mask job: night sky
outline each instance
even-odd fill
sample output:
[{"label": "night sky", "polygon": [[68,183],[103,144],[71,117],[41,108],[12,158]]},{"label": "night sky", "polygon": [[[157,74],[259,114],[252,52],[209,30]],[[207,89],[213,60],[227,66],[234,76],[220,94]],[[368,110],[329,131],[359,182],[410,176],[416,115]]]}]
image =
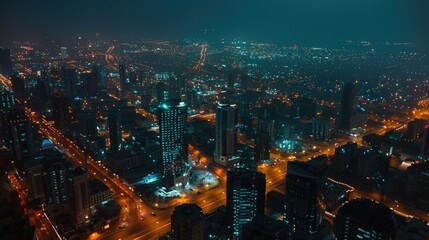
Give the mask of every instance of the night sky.
[{"label": "night sky", "polygon": [[117,37],[130,36],[147,38],[168,39],[201,38],[205,28],[210,32],[210,36],[231,38],[236,37],[281,43],[316,44],[322,45],[344,40],[395,41],[411,41],[429,45],[429,1],[425,0],[216,0],[125,0],[121,1],[105,0],[0,0],[0,42],[6,43],[11,40],[37,39],[48,35],[54,37],[73,37],[79,34],[93,34],[97,32],[106,37]]}]

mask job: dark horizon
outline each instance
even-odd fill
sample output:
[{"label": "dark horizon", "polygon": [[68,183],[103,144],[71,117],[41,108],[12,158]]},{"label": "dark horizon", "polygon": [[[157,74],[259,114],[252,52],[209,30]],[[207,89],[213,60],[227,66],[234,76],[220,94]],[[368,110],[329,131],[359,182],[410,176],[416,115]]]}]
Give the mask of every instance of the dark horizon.
[{"label": "dark horizon", "polygon": [[[101,37],[111,39],[130,37],[153,39],[200,39],[209,38],[209,40],[224,38],[230,39],[235,37],[257,41],[287,44],[301,44],[325,46],[348,40],[403,42],[413,42],[419,45],[429,46],[429,16],[425,15],[425,9],[429,9],[429,2],[421,0],[402,1],[398,0],[360,1],[354,0],[346,2],[335,0],[327,0],[316,3],[309,0],[299,1],[283,1],[275,0],[263,1],[253,0],[247,1],[239,0],[232,3],[226,0],[201,2],[194,0],[175,2],[164,0],[154,2],[133,0],[125,2],[107,0],[58,2],[50,0],[35,1],[22,0],[20,1],[0,2],[0,43],[4,44],[16,40],[41,40],[48,36],[57,39],[67,39],[81,35],[94,35],[99,32]],[[204,33],[206,29],[208,33],[206,38]]]}]

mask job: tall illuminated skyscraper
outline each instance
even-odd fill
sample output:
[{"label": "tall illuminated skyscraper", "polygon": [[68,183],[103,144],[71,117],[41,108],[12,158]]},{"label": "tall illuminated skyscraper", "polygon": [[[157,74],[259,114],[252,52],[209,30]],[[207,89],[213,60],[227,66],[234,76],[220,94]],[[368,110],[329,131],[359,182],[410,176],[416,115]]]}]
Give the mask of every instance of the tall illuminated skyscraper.
[{"label": "tall illuminated skyscraper", "polygon": [[285,207],[284,218],[285,222],[291,226],[291,230],[295,233],[304,235],[308,239],[316,239],[315,237],[321,229],[322,222],[324,218],[324,206],[322,203],[322,189],[326,171],[326,166],[318,163],[316,159],[308,162],[300,162],[298,161],[288,162],[285,189]]},{"label": "tall illuminated skyscraper", "polygon": [[183,188],[187,184],[189,176],[188,175],[189,166],[188,159],[188,145],[186,137],[187,125],[187,107],[185,103],[177,99],[172,99],[160,105],[158,110],[158,114],[162,162],[161,160],[162,168],[162,177],[164,186],[169,187]]},{"label": "tall illuminated skyscraper", "polygon": [[236,155],[236,151],[237,135],[236,131],[237,119],[237,107],[235,104],[223,103],[218,103],[216,109],[215,151],[214,156],[214,161],[219,164],[226,167],[231,168],[238,162],[238,158]]},{"label": "tall illuminated skyscraper", "polygon": [[25,162],[29,161],[34,159],[35,155],[35,148],[33,134],[30,119],[26,116],[25,111],[23,107],[17,107],[9,111],[8,115],[9,137],[11,147],[15,162],[18,168],[22,169]]},{"label": "tall illuminated skyscraper", "polygon": [[237,169],[234,171],[228,171],[227,176],[227,224],[229,236],[233,239],[238,239],[240,235],[241,229],[245,224],[251,221],[254,217],[264,214],[265,202],[266,179],[264,174],[259,172],[250,171],[242,169]]}]

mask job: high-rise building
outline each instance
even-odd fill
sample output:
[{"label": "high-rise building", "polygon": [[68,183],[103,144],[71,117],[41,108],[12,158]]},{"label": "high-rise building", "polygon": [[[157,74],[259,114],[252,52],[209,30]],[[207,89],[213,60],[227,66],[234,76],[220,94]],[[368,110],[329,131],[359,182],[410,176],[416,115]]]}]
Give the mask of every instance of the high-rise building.
[{"label": "high-rise building", "polygon": [[235,164],[237,164],[238,157],[236,155],[237,131],[236,133],[237,117],[237,107],[235,104],[223,103],[218,103],[216,107],[215,147],[214,160],[217,163],[221,165],[229,168],[233,168]]},{"label": "high-rise building", "polygon": [[11,50],[7,48],[0,48],[0,74],[7,76],[11,75],[13,72],[13,67],[11,57]]},{"label": "high-rise building", "polygon": [[22,103],[25,99],[26,95],[26,85],[25,80],[16,74],[15,74],[10,77],[12,85],[12,89],[14,93],[16,99]]},{"label": "high-rise building", "polygon": [[234,171],[228,171],[227,176],[227,224],[229,235],[232,239],[239,239],[240,233],[243,226],[257,216],[264,214],[265,202],[266,179],[264,174],[259,172],[250,171],[242,169],[237,169]]},{"label": "high-rise building", "polygon": [[52,101],[53,115],[53,119],[55,122],[55,124],[59,124],[63,122],[69,122],[72,118],[72,112],[71,107],[69,101],[69,99],[65,97],[57,95],[53,95],[51,101]]},{"label": "high-rise building", "polygon": [[285,223],[263,215],[259,215],[254,218],[249,222],[244,225],[241,230],[240,239],[251,240],[284,240],[289,239],[289,226],[285,224]]},{"label": "high-rise building", "polygon": [[170,94],[168,90],[168,85],[163,81],[161,81],[156,84],[156,88],[157,100],[160,104],[161,103],[168,101],[170,98]]},{"label": "high-rise building", "polygon": [[324,118],[314,117],[312,123],[312,133],[314,137],[316,140],[327,141],[331,138],[332,123],[330,119]]},{"label": "high-rise building", "polygon": [[162,104],[161,103],[158,109],[159,131],[160,135],[162,163],[162,177],[164,186],[171,187],[182,188],[186,186],[189,177],[188,173],[189,167],[188,159],[187,128],[187,107],[185,103],[177,99],[172,99]]},{"label": "high-rise building", "polygon": [[118,68],[119,74],[120,89],[123,90],[125,90],[126,82],[126,69],[124,64],[120,64]]},{"label": "high-rise building", "polygon": [[397,227],[397,221],[392,210],[383,205],[370,200],[361,198],[353,200],[341,206],[335,218],[333,230],[335,238],[333,239],[356,239],[379,240],[387,240],[394,239],[394,235]]},{"label": "high-rise building", "polygon": [[46,205],[47,203],[47,209],[49,213],[53,216],[58,215],[65,213],[68,209],[68,188],[67,174],[69,170],[69,167],[66,162],[61,153],[57,152],[54,150],[50,150],[48,154],[45,154],[43,161],[43,174],[42,172],[45,200]]},{"label": "high-rise building", "polygon": [[315,116],[316,112],[316,104],[312,99],[305,97],[300,97],[295,99],[293,104],[294,108],[294,117],[298,118],[305,117],[309,118],[310,119]]},{"label": "high-rise building", "polygon": [[97,123],[96,112],[92,110],[81,110],[78,115],[79,123],[79,130],[81,135],[86,136],[90,136],[97,135],[98,131],[97,130]]},{"label": "high-rise building", "polygon": [[60,73],[60,77],[63,84],[66,92],[69,99],[73,99],[78,96],[78,77],[76,69],[70,68],[62,68]]},{"label": "high-rise building", "polygon": [[424,135],[424,126],[425,126],[427,122],[423,119],[415,119],[412,121],[408,122],[407,126],[406,139],[409,141],[413,141],[422,138]]},{"label": "high-rise building", "polygon": [[89,180],[88,173],[86,169],[82,167],[77,167],[72,171],[68,173],[68,199],[72,224],[78,229],[82,228],[89,220],[90,213],[89,196]]},{"label": "high-rise building", "polygon": [[101,78],[98,71],[94,71],[98,69],[96,67],[93,71],[86,71],[81,74],[82,80],[83,90],[82,88],[83,96],[86,97],[94,97],[99,93],[100,89],[100,84],[99,82]]},{"label": "high-rise building", "polygon": [[9,129],[7,118],[7,117],[9,110],[15,106],[15,99],[13,93],[13,92],[5,90],[6,89],[1,89],[0,92],[0,140],[4,142],[5,142],[9,141],[8,137]]},{"label": "high-rise building", "polygon": [[351,142],[347,143],[347,144],[340,146],[335,149],[335,153],[333,159],[331,170],[333,174],[338,175],[349,173],[353,172],[353,168],[355,164],[356,161],[357,163],[357,143]]},{"label": "high-rise building", "polygon": [[171,217],[171,231],[173,240],[204,240],[204,215],[201,208],[194,204],[184,204],[179,206],[175,207],[174,211]]},{"label": "high-rise building", "polygon": [[255,161],[260,162],[271,159],[270,158],[270,152],[274,137],[274,121],[266,118],[259,118],[257,122],[257,127],[255,141]]},{"label": "high-rise building", "polygon": [[16,164],[18,168],[22,169],[25,162],[33,160],[35,156],[35,148],[31,122],[26,115],[23,107],[17,107],[10,110],[7,117],[8,121],[9,131],[9,138],[13,156]]},{"label": "high-rise building", "polygon": [[429,124],[426,124],[424,128],[423,140],[422,142],[421,149],[420,153],[423,158],[429,158]]},{"label": "high-rise building", "polygon": [[340,130],[348,132],[349,131],[353,128],[353,119],[356,113],[357,103],[357,95],[355,87],[353,83],[354,82],[349,82],[344,85],[341,97],[340,109],[339,114],[337,121],[337,125]]},{"label": "high-rise building", "polygon": [[117,109],[112,109],[109,111],[108,118],[109,135],[110,139],[110,151],[112,152],[116,152],[121,150],[122,148],[122,124],[120,111]]},{"label": "high-rise building", "polygon": [[286,195],[284,214],[284,221],[291,226],[291,229],[294,233],[306,236],[306,239],[312,239],[319,234],[321,230],[322,222],[324,218],[324,206],[322,202],[322,192],[323,184],[326,178],[326,165],[320,162],[316,159],[313,160],[306,162],[293,161],[288,163],[287,169],[285,189],[285,197]]}]

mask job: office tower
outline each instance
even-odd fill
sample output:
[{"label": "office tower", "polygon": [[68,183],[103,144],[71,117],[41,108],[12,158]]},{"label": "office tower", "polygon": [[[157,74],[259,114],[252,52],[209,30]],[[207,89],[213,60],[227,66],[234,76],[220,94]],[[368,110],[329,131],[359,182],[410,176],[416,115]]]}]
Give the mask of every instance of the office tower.
[{"label": "office tower", "polygon": [[226,167],[230,168],[234,168],[234,163],[236,159],[236,151],[237,135],[236,131],[237,119],[237,107],[235,104],[221,103],[217,103],[216,110],[215,150],[214,157],[214,161],[219,164]]},{"label": "office tower", "polygon": [[61,68],[60,77],[63,84],[68,97],[68,98],[73,99],[78,96],[78,77],[76,69],[68,68]]},{"label": "office tower", "polygon": [[43,153],[43,160],[42,158],[43,166],[42,175],[44,188],[45,202],[47,205],[47,209],[50,214],[54,215],[58,215],[64,213],[68,208],[68,187],[67,175],[69,168],[62,154],[56,150],[48,150]]},{"label": "office tower", "polygon": [[122,148],[122,124],[120,111],[117,109],[112,109],[109,111],[108,118],[109,135],[110,139],[110,151],[112,152],[116,152],[121,150]]},{"label": "office tower", "polygon": [[8,141],[8,129],[7,114],[9,110],[15,106],[15,99],[13,93],[13,92],[3,89],[1,89],[0,92],[0,138],[3,142]]},{"label": "office tower", "polygon": [[316,112],[316,104],[312,99],[305,97],[298,97],[300,98],[296,98],[293,102],[294,112],[294,117],[299,118],[306,117],[311,119],[311,118],[315,116]]},{"label": "office tower", "polygon": [[79,130],[81,135],[84,136],[89,136],[96,135],[98,134],[97,127],[97,123],[96,112],[92,110],[81,110],[78,115],[79,123]]},{"label": "office tower", "polygon": [[204,215],[201,208],[194,204],[184,204],[179,206],[175,207],[174,211],[171,217],[171,231],[173,240],[204,240]]},{"label": "office tower", "polygon": [[98,92],[99,91],[103,89],[106,89],[106,84],[105,73],[104,73],[101,65],[97,64],[96,64],[92,66],[92,71],[93,77],[97,85]]},{"label": "office tower", "polygon": [[239,239],[239,237],[242,227],[256,216],[264,214],[265,202],[266,179],[264,174],[259,172],[250,171],[242,169],[237,169],[234,171],[228,171],[227,176],[227,224],[229,235],[232,239]]},{"label": "office tower", "polygon": [[158,109],[159,130],[161,146],[162,166],[162,177],[164,186],[171,187],[184,188],[188,181],[188,169],[189,171],[188,158],[187,129],[187,107],[185,103],[177,99],[173,99],[161,104]]},{"label": "office tower", "polygon": [[394,239],[394,235],[397,227],[397,223],[393,211],[387,207],[370,200],[361,198],[353,200],[341,206],[335,218],[333,229],[335,239],[356,239],[379,240],[383,240]]},{"label": "office tower", "polygon": [[357,161],[357,143],[351,142],[347,143],[347,144],[340,146],[335,149],[335,153],[333,158],[333,162],[331,168],[333,174],[338,175],[349,173],[351,173],[353,169],[352,169]]},{"label": "office tower", "polygon": [[84,97],[95,97],[98,93],[100,89],[99,87],[98,78],[99,77],[97,73],[95,72],[90,71],[86,71],[81,74],[82,80],[82,84],[83,90],[82,88],[83,96]]},{"label": "office tower", "polygon": [[314,137],[316,140],[327,141],[331,138],[332,123],[330,119],[317,117],[314,117],[312,123],[312,133]]},{"label": "office tower", "polygon": [[51,101],[52,101],[53,115],[53,119],[57,125],[64,122],[68,122],[71,120],[72,116],[72,112],[71,107],[69,101],[69,99],[65,97],[57,95],[53,95]]},{"label": "office tower", "polygon": [[255,159],[257,162],[261,162],[265,160],[269,160],[270,158],[270,152],[274,136],[274,121],[266,118],[259,118],[257,122],[257,128],[255,140]]},{"label": "office tower", "polygon": [[355,174],[357,178],[364,180],[369,180],[374,177],[378,177],[380,173],[386,173],[388,168],[389,164],[390,157],[383,156],[380,151],[373,149],[358,149],[357,158],[357,165]]},{"label": "office tower", "polygon": [[162,103],[169,100],[170,99],[170,95],[168,89],[168,85],[163,81],[161,81],[156,84],[156,88],[157,100],[159,103]]},{"label": "office tower", "polygon": [[18,101],[22,103],[25,99],[26,95],[26,85],[24,79],[15,74],[10,77],[12,85],[12,89],[14,93],[15,97]]},{"label": "office tower", "polygon": [[236,78],[235,74],[231,72],[231,73],[228,74],[227,79],[227,88],[230,89],[234,89],[235,80]]},{"label": "office tower", "polygon": [[417,164],[413,164],[407,168],[406,175],[406,180],[405,193],[408,198],[413,200],[417,202],[429,202],[429,162],[427,161],[422,163]]},{"label": "office tower", "polygon": [[50,94],[50,90],[48,82],[47,84],[47,79],[39,78],[35,86],[36,91],[34,92],[34,96],[36,96],[40,98],[40,100],[46,100]]},{"label": "office tower", "polygon": [[119,64],[118,70],[119,72],[119,78],[120,88],[121,90],[125,90],[126,82],[126,69],[124,64]]},{"label": "office tower", "polygon": [[424,135],[424,126],[426,125],[426,121],[423,119],[415,119],[415,120],[408,122],[407,126],[406,139],[409,141],[413,141],[422,138]]},{"label": "office tower", "polygon": [[43,165],[39,158],[35,158],[33,161],[29,161],[25,164],[25,168],[26,172],[25,180],[28,185],[28,191],[27,196],[30,201],[36,199],[44,199],[45,195],[44,196],[43,179]]},{"label": "office tower", "polygon": [[26,116],[25,111],[23,107],[17,107],[10,110],[7,117],[9,129],[9,136],[11,148],[15,163],[19,169],[23,168],[25,162],[33,160],[35,156],[35,150],[33,134],[30,119]]},{"label": "office tower", "polygon": [[344,85],[341,97],[340,108],[339,115],[337,121],[337,126],[339,130],[346,131],[350,131],[353,126],[353,119],[355,115],[356,111],[357,103],[357,94],[353,82],[349,82]]},{"label": "office tower", "polygon": [[307,162],[292,161],[294,162],[288,162],[285,189],[285,197],[284,221],[291,226],[292,230],[294,233],[306,236],[306,239],[312,239],[319,234],[321,230],[322,222],[324,218],[324,207],[322,203],[322,189],[326,176],[326,164],[318,162],[318,159],[314,159]]},{"label": "office tower", "polygon": [[89,220],[90,213],[89,198],[89,180],[88,173],[86,169],[82,167],[77,167],[72,171],[68,173],[68,199],[69,205],[72,224],[78,229],[82,228]]},{"label": "office tower", "polygon": [[429,158],[429,124],[426,124],[424,127],[423,141],[422,142],[420,154],[421,154],[423,158]]},{"label": "office tower", "polygon": [[197,109],[198,105],[198,95],[195,90],[188,90],[187,94],[186,95],[186,100],[187,104],[190,109]]},{"label": "office tower", "polygon": [[13,69],[11,57],[11,50],[7,48],[0,48],[0,74],[4,75],[6,77],[13,74]]},{"label": "office tower", "polygon": [[259,215],[254,218],[249,222],[244,225],[241,230],[240,239],[251,240],[284,240],[289,239],[289,226],[282,222],[269,217],[263,215]]}]

